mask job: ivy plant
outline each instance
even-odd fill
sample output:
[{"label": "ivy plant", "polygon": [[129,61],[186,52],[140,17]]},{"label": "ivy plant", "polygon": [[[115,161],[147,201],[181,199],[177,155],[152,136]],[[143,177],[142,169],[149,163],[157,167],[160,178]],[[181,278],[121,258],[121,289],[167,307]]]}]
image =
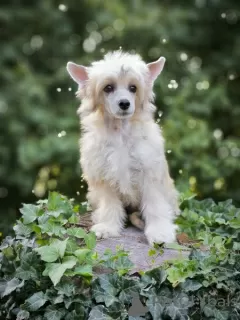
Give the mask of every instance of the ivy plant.
[{"label": "ivy plant", "polygon": [[[131,274],[132,265],[127,253],[121,248],[116,248],[116,252],[107,251],[101,256],[96,252],[96,239],[94,234],[79,227],[78,222],[86,208],[85,204],[78,206],[61,194],[54,192],[49,194],[48,199],[40,200],[35,204],[24,204],[20,210],[21,217],[14,226],[14,237],[7,236],[2,242],[0,248],[0,320],[6,319],[57,320],[135,320],[146,319],[160,320],[199,319],[234,320],[240,318],[240,210],[234,206],[230,200],[216,204],[213,200],[196,201],[191,197],[182,199],[181,208],[183,213],[175,219],[179,229],[179,244],[157,245],[149,251],[149,255],[162,254],[169,248],[181,250],[187,247],[190,253],[188,257],[167,261],[161,266],[153,270]],[[99,273],[102,267],[107,268],[107,273]]]}]

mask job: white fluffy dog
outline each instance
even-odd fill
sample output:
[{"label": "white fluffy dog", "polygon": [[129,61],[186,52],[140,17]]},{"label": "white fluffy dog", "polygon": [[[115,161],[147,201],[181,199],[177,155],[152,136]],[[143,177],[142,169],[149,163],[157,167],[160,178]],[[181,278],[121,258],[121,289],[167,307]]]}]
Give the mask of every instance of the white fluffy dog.
[{"label": "white fluffy dog", "polygon": [[174,214],[178,212],[177,195],[173,182],[169,175],[168,165],[165,157],[164,142],[159,126],[154,121],[153,114],[155,107],[152,103],[154,97],[153,90],[153,83],[163,69],[165,58],[161,57],[157,61],[147,64],[138,55],[125,53],[121,51],[106,54],[104,59],[93,63],[88,67],[69,62],[66,67],[70,75],[79,85],[77,95],[81,100],[81,105],[78,111],[81,121],[82,136],[80,140],[81,158],[81,164],[84,176],[88,183],[88,199],[94,210],[92,217],[94,224],[92,228],[98,238],[118,237],[124,225],[126,214],[125,208],[129,206],[140,211],[145,224],[145,234],[150,244],[154,242],[174,242],[175,236]]}]

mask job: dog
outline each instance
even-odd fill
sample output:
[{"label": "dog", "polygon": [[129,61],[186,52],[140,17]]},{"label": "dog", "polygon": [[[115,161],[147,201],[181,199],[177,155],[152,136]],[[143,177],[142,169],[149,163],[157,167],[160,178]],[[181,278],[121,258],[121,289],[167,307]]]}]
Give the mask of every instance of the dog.
[{"label": "dog", "polygon": [[102,60],[93,63],[88,67],[71,62],[67,62],[67,70],[71,77],[78,85],[77,97],[82,101],[78,111],[81,127],[80,150],[80,161],[84,178],[88,184],[88,193],[87,198],[93,209],[92,219],[94,224],[91,230],[95,232],[98,238],[119,237],[123,228],[126,217],[125,207],[131,207],[133,212],[137,209],[144,222],[144,232],[149,244],[175,241],[176,229],[174,222],[175,214],[179,212],[178,203],[178,193],[170,176],[164,149],[164,140],[158,124],[154,120],[154,112],[156,108],[153,103],[154,99],[153,86],[155,81],[163,69],[165,62],[165,58],[161,57],[157,60],[148,64],[144,62],[140,56],[119,50],[106,54]]}]

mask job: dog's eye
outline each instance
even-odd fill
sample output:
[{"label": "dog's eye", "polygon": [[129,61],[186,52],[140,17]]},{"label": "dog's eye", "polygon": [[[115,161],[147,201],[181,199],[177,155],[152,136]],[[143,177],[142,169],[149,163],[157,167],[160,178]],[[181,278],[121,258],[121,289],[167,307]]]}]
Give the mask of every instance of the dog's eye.
[{"label": "dog's eye", "polygon": [[129,87],[129,91],[133,93],[135,93],[137,91],[137,87],[134,85],[130,85]]},{"label": "dog's eye", "polygon": [[105,86],[103,90],[105,91],[103,92],[109,93],[113,91],[114,91],[114,86],[112,85],[109,85]]}]

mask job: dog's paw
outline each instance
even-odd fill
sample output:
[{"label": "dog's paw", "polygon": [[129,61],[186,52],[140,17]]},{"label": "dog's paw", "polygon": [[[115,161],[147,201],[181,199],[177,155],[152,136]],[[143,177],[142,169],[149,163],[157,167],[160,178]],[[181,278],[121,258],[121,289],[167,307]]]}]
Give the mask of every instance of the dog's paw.
[{"label": "dog's paw", "polygon": [[100,239],[101,238],[117,237],[120,236],[120,230],[119,230],[111,225],[109,225],[105,223],[99,223],[92,226],[91,231],[93,231],[96,235],[96,237]]},{"label": "dog's paw", "polygon": [[158,243],[163,243],[163,242],[167,243],[171,243],[175,241],[176,241],[176,231],[177,227],[170,221],[158,221],[160,222],[153,223],[148,225],[145,230],[145,234],[149,243],[149,244]]}]

